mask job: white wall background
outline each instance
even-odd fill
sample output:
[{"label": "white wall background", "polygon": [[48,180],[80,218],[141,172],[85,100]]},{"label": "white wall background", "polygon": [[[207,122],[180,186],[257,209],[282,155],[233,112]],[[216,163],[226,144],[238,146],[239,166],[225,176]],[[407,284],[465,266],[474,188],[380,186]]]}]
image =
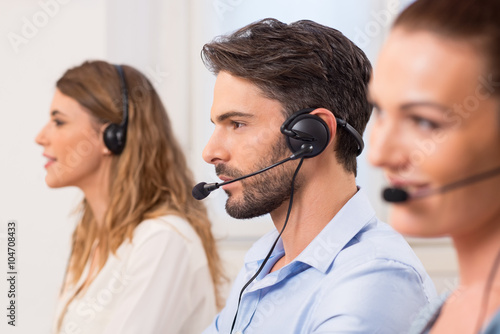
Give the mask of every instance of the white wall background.
[{"label": "white wall background", "polygon": [[[42,151],[34,142],[36,134],[47,120],[55,82],[67,68],[77,65],[88,59],[102,59],[112,62],[129,64],[146,73],[161,95],[174,125],[174,130],[188,157],[197,180],[218,181],[212,167],[202,162],[201,152],[212,131],[209,115],[214,78],[204,67],[200,59],[201,46],[216,36],[232,31],[258,19],[274,17],[286,22],[302,19],[311,19],[339,30],[361,47],[373,62],[386,35],[390,19],[409,1],[405,0],[363,0],[353,1],[331,0],[170,0],[166,1],[98,0],[5,0],[0,2],[0,258],[0,323],[0,333],[49,333],[55,302],[68,256],[70,235],[75,223],[72,210],[82,198],[78,189],[49,189],[45,184]],[[215,191],[206,201],[229,273],[233,275],[241,264],[243,254],[253,241],[273,227],[268,217],[247,221],[237,221],[227,216],[224,210],[225,194]],[[456,268],[455,258],[447,240],[409,240],[434,278],[439,290],[451,288]],[[6,225],[11,218],[18,223],[17,254],[18,273],[17,324],[15,328],[7,325],[6,310],[7,303],[6,264]],[[381,202],[379,194],[383,183],[381,174],[367,166],[365,153],[360,156],[358,184],[366,189],[380,217],[387,217],[387,206]]]}]

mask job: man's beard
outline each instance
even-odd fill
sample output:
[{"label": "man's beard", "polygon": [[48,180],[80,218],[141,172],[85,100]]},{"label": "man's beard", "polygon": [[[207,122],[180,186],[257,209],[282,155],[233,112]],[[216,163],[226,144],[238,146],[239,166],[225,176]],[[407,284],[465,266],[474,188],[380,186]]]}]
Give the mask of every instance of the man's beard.
[{"label": "man's beard", "polygon": [[[226,191],[229,197],[225,207],[227,212],[231,217],[239,219],[245,219],[257,217],[271,212],[279,207],[290,198],[291,184],[295,168],[291,167],[288,162],[284,165],[278,166],[261,174],[252,177],[247,180],[237,181],[242,183],[243,188],[242,193],[244,198],[240,200],[236,200],[229,191]],[[269,158],[263,158],[257,165],[253,171],[256,171],[271,165],[286,157],[290,152],[283,140],[272,150]],[[223,164],[220,164],[216,166],[216,175],[224,175],[232,178],[236,178],[247,174],[229,167]],[[294,187],[296,189],[300,188],[300,179],[295,181]]]}]

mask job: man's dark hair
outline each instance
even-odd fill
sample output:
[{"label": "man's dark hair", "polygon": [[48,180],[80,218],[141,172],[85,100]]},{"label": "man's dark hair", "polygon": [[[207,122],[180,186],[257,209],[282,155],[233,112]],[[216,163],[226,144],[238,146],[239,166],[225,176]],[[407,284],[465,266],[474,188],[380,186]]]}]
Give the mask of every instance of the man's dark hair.
[{"label": "man's dark hair", "polygon": [[[202,58],[206,67],[216,74],[223,71],[235,76],[246,79],[258,86],[265,96],[281,102],[286,117],[301,109],[308,108],[325,108],[333,112],[335,116],[344,119],[362,135],[373,108],[367,100],[367,87],[371,72],[371,65],[364,52],[337,30],[308,20],[304,20],[288,24],[269,18],[248,25],[229,35],[218,37],[210,43],[205,44],[202,50]],[[337,158],[347,171],[356,174],[356,159],[357,145],[354,139],[345,131],[338,129],[335,146]]]}]

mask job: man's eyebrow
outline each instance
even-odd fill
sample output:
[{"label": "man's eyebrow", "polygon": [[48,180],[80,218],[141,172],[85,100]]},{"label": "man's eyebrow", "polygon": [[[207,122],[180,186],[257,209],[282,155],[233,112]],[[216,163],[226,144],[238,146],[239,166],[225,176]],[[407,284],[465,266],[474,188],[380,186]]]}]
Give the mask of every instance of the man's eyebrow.
[{"label": "man's eyebrow", "polygon": [[[227,119],[233,117],[240,117],[251,118],[255,116],[252,114],[241,112],[234,111],[230,111],[217,116],[216,121],[218,122],[222,122]],[[214,123],[214,122],[211,118],[211,122]]]},{"label": "man's eyebrow", "polygon": [[444,105],[437,103],[429,101],[421,101],[417,102],[411,102],[401,105],[400,109],[405,110],[411,109],[417,107],[429,107],[444,112],[448,111],[450,108]]}]

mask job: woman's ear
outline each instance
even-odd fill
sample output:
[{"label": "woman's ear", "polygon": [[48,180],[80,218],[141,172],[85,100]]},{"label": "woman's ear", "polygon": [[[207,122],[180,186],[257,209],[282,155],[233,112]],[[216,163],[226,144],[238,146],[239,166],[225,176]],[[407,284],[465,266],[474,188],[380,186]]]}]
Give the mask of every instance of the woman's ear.
[{"label": "woman's ear", "polygon": [[100,126],[99,133],[100,138],[99,141],[100,142],[102,147],[102,151],[103,155],[110,156],[112,155],[112,153],[109,149],[104,142],[104,132],[107,127],[108,127],[109,123],[105,123]]},{"label": "woman's ear", "polygon": [[333,141],[334,141],[336,133],[337,127],[337,123],[336,119],[334,115],[330,110],[323,108],[318,108],[313,111],[309,114],[315,115],[319,117],[327,124],[329,132],[330,132],[330,140],[328,144],[329,147]]}]

